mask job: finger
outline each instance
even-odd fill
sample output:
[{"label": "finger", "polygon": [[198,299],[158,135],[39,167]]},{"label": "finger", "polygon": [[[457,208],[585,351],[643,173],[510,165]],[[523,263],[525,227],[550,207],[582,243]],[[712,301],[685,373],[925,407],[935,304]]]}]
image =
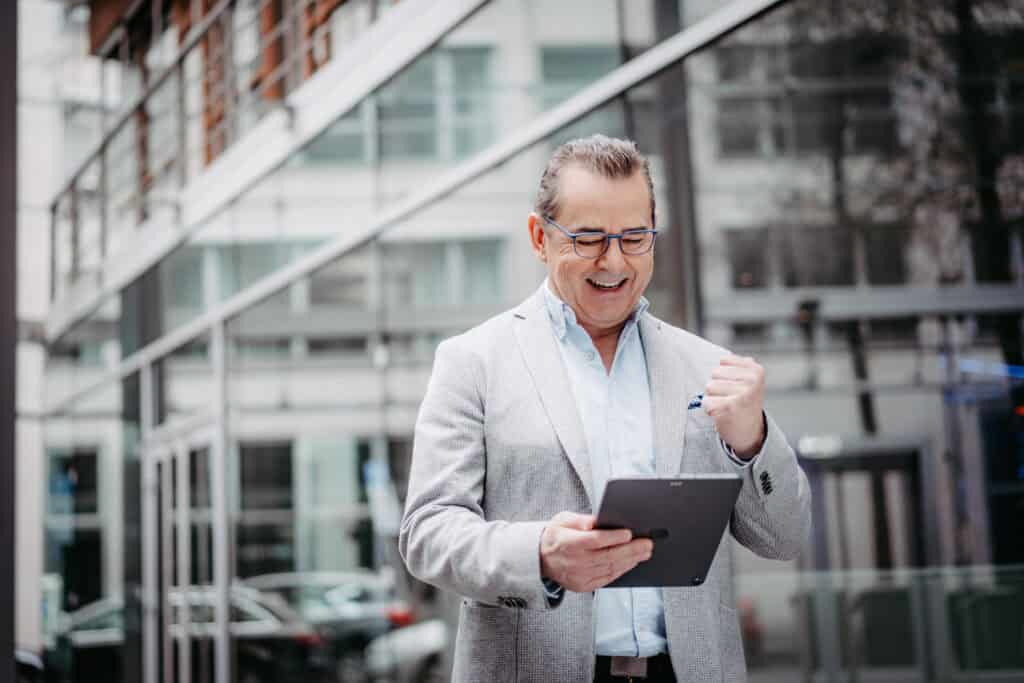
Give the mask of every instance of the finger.
[{"label": "finger", "polygon": [[589,531],[593,529],[596,523],[596,517],[592,515],[582,514],[567,511],[563,511],[555,515],[551,520],[551,524],[581,531]]},{"label": "finger", "polygon": [[595,591],[604,587],[617,578],[616,574],[609,571],[598,576],[590,579],[585,584],[585,591],[590,592]]},{"label": "finger", "polygon": [[719,417],[730,413],[735,402],[736,398],[732,396],[714,396],[710,397],[705,397],[702,406],[706,414],[712,417]]},{"label": "finger", "polygon": [[733,396],[741,394],[748,390],[750,385],[745,382],[740,382],[729,380],[712,380],[705,386],[705,402],[707,397],[724,396]]},{"label": "finger", "polygon": [[716,367],[712,372],[711,377],[713,379],[727,380],[748,381],[756,379],[756,373],[751,368],[740,366],[723,366]]},{"label": "finger", "polygon": [[646,560],[650,555],[653,549],[653,543],[650,539],[638,538],[628,543],[592,552],[592,558],[595,563],[605,562],[614,564],[626,561],[633,561]]},{"label": "finger", "polygon": [[588,587],[591,592],[605,587],[636,567],[640,563],[636,561],[633,561],[615,566],[588,582]]},{"label": "finger", "polygon": [[739,356],[730,354],[722,357],[719,361],[720,365],[729,366],[750,367],[756,364],[754,357],[744,356]]},{"label": "finger", "polygon": [[581,541],[581,545],[588,550],[596,550],[620,545],[629,543],[632,539],[632,532],[628,529],[612,529],[608,530],[597,530],[580,533],[585,537]]}]

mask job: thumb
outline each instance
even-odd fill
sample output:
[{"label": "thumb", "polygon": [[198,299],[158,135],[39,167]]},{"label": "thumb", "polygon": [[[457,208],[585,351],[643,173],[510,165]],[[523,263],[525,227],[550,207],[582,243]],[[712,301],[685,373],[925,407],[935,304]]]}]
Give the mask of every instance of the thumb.
[{"label": "thumb", "polygon": [[564,511],[557,514],[551,519],[551,524],[583,531],[589,531],[593,529],[596,523],[596,518],[592,515],[579,514],[567,511]]}]

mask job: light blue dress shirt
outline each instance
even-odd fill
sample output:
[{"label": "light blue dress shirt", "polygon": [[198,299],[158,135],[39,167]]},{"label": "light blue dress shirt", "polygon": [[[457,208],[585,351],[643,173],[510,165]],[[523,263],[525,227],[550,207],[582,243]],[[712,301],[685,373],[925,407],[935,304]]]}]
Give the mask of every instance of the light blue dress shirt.
[{"label": "light blue dress shirt", "polygon": [[[595,502],[600,500],[609,477],[656,476],[649,377],[638,322],[649,305],[643,297],[621,331],[610,371],[606,371],[600,355],[588,333],[578,324],[574,311],[557,297],[545,281],[544,291],[548,312],[581,419],[592,471]],[[597,590],[595,597],[595,651],[597,655],[647,657],[668,652],[662,596],[660,588],[613,588]],[[739,460],[723,442],[725,453],[739,466],[749,466],[750,461]]]},{"label": "light blue dress shirt", "polygon": [[[545,294],[551,320],[581,418],[592,469],[595,500],[600,500],[608,478],[635,475],[655,476],[652,415],[649,384],[645,358],[639,334],[638,320],[649,304],[643,298],[621,332],[610,372],[606,371],[600,355],[587,332],[578,324],[573,310],[556,297],[547,284]],[[651,656],[668,651],[661,594],[658,588],[617,588],[597,590],[595,598],[595,654],[613,656]]]}]

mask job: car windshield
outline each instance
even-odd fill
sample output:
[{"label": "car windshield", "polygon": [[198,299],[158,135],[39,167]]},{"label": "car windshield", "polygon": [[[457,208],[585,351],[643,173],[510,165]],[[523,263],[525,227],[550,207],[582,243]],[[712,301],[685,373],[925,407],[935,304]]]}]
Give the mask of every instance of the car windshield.
[{"label": "car windshield", "polygon": [[334,605],[345,603],[360,602],[369,602],[373,597],[370,591],[361,586],[348,584],[338,586],[328,591],[323,595],[323,599],[328,603]]}]

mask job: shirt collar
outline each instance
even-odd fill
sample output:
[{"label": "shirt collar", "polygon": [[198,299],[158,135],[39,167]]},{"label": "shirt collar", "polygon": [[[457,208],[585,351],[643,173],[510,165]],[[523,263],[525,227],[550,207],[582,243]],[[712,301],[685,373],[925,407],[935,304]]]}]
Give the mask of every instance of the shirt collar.
[{"label": "shirt collar", "polygon": [[[558,297],[553,291],[550,285],[549,279],[546,278],[542,288],[544,293],[545,303],[552,326],[556,335],[559,340],[564,340],[569,327],[577,324],[577,318],[572,308]],[[624,331],[630,328],[649,308],[649,301],[642,295],[627,321]]]}]

